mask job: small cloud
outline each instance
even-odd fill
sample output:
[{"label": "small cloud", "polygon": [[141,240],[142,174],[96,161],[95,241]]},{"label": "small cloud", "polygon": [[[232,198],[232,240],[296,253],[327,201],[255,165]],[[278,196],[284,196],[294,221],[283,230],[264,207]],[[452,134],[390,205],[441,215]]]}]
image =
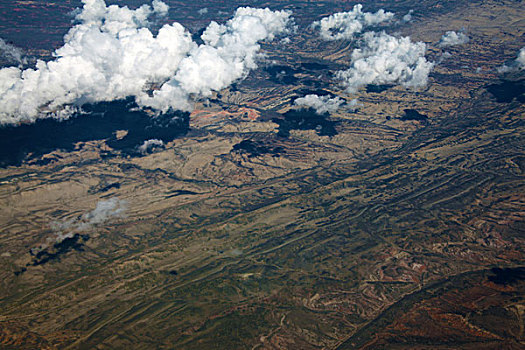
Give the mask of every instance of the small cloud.
[{"label": "small cloud", "polygon": [[9,63],[19,65],[27,64],[27,60],[25,59],[24,54],[22,50],[6,42],[0,37],[0,58],[3,59]]},{"label": "small cloud", "polygon": [[314,94],[310,94],[303,97],[296,99],[294,103],[297,106],[311,108],[315,110],[317,114],[334,113],[345,101],[338,97],[332,98],[329,96],[319,96]]},{"label": "small cloud", "polygon": [[516,59],[516,63],[518,64],[518,67],[522,69],[525,68],[525,47],[524,47],[522,48],[521,48]]},{"label": "small cloud", "polygon": [[325,40],[340,40],[353,39],[355,35],[361,32],[364,28],[373,26],[392,20],[395,14],[381,9],[375,13],[363,12],[361,4],[358,4],[353,7],[352,11],[336,13],[313,23],[312,28],[319,28],[319,35]]},{"label": "small cloud", "polygon": [[142,145],[138,147],[139,152],[145,155],[156,150],[157,149],[164,148],[164,143],[162,140],[156,139],[152,139],[145,141]]},{"label": "small cloud", "polygon": [[412,15],[414,11],[412,10],[410,10],[407,14],[402,17],[402,22],[405,23],[410,22],[412,19]]},{"label": "small cloud", "polygon": [[[112,198],[108,200],[103,200],[98,202],[95,209],[76,218],[61,222],[55,222],[51,224],[51,228],[55,231],[55,237],[47,239],[45,243],[37,247],[30,249],[30,254],[34,257],[33,262],[25,266],[35,266],[44,264],[50,260],[57,259],[62,255],[73,249],[76,250],[83,250],[83,242],[89,238],[89,235],[81,233],[91,230],[98,225],[102,225],[113,219],[119,218],[124,216],[126,209],[126,202],[116,198]],[[24,267],[18,274],[27,270]]]},{"label": "small cloud", "polygon": [[438,44],[438,47],[442,47],[441,48],[453,46],[465,44],[469,42],[469,38],[464,32],[447,31],[441,38]]},{"label": "small cloud", "polygon": [[99,201],[96,206],[94,210],[88,213],[83,216],[84,222],[90,226],[104,223],[112,218],[118,217],[122,217],[126,209],[126,202],[119,199],[115,197],[108,200]]},{"label": "small cloud", "polygon": [[203,8],[199,10],[198,9],[198,14],[202,16],[203,15],[207,14],[208,12],[208,8]]},{"label": "small cloud", "polygon": [[160,0],[155,0],[152,2],[153,12],[156,14],[161,17],[167,16],[169,9],[169,5]]},{"label": "small cloud", "polygon": [[55,232],[55,236],[47,239],[45,243],[30,250],[32,255],[36,255],[40,252],[44,251],[49,248],[61,243],[67,239],[71,239],[80,234],[88,231],[94,228],[95,226],[103,224],[113,219],[120,218],[125,216],[126,206],[126,202],[117,198],[112,198],[108,200],[103,200],[98,202],[95,209],[76,218],[74,218],[60,222],[53,222],[50,226]]},{"label": "small cloud", "polygon": [[453,56],[452,55],[450,52],[446,51],[444,51],[437,57],[437,61],[436,64],[439,64]]},{"label": "small cloud", "polygon": [[509,63],[497,68],[498,73],[504,73],[517,71],[525,69],[525,47],[522,47],[518,53],[516,59],[510,63]]},{"label": "small cloud", "polygon": [[352,99],[351,101],[347,103],[347,106],[350,108],[348,109],[354,111],[358,109],[359,106],[362,106],[362,103],[359,102],[358,99]]},{"label": "small cloud", "polygon": [[409,88],[419,88],[427,85],[428,76],[434,65],[425,59],[426,45],[422,42],[412,42],[409,37],[396,38],[383,32],[379,33],[367,32],[363,36],[360,46],[352,52],[351,58],[352,63],[349,69],[337,72],[336,76],[342,81],[348,92],[352,93],[357,91],[360,87],[370,84],[399,84]]},{"label": "small cloud", "polygon": [[78,233],[88,231],[94,227],[94,226],[103,224],[113,219],[123,217],[127,209],[127,202],[115,197],[107,200],[103,200],[98,202],[95,209],[76,218],[61,222],[54,222],[51,226],[56,233],[56,242],[60,242],[66,238],[70,238]]}]

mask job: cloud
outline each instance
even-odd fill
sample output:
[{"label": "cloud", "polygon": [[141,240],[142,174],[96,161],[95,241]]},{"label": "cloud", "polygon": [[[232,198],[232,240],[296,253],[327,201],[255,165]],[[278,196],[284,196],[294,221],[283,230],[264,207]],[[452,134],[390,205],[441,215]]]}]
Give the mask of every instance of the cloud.
[{"label": "cloud", "polygon": [[0,70],[0,77],[2,81],[0,92],[0,123],[32,122],[38,118],[49,117],[48,112],[59,110],[63,105],[111,100],[144,94],[143,88],[148,82],[168,79],[174,72],[182,59],[195,44],[191,40],[191,36],[180,24],[165,25],[159,31],[156,37],[143,25],[148,25],[148,17],[154,14],[155,9],[162,14],[167,9],[156,0],[154,8],[144,5],[135,10],[113,5],[106,7],[104,0],[83,0],[84,8],[75,16],[78,23],[64,36],[65,44],[54,52],[55,59],[49,62],[37,61],[36,68],[23,70],[5,69]]},{"label": "cloud", "polygon": [[157,14],[162,17],[167,16],[169,10],[169,6],[167,4],[160,0],[154,0],[152,3],[153,8],[153,12]]},{"label": "cloud", "polygon": [[[255,67],[259,49],[258,41],[271,40],[278,34],[285,33],[290,22],[290,12],[265,9],[239,8],[232,19],[223,25],[212,22],[202,36],[204,44],[200,46],[193,42],[190,33],[178,23],[166,24],[154,35],[148,28],[150,17],[168,14],[168,6],[159,0],[153,1],[152,6],[144,5],[134,10],[116,5],[106,6],[104,0],[82,0],[84,6],[76,17],[77,24],[64,36],[65,45],[54,52],[55,59],[49,62],[37,61],[35,69],[4,68],[0,70],[0,124],[16,124],[22,122],[33,122],[37,119],[65,115],[59,112],[66,106],[120,99],[132,96],[141,107],[150,107],[165,111],[170,109],[191,110],[190,97],[210,96],[212,90],[219,90],[244,76]],[[151,97],[149,89],[152,85],[157,89]]]},{"label": "cloud", "polygon": [[428,76],[433,67],[433,63],[427,61],[425,57],[426,47],[425,43],[421,42],[412,43],[409,37],[396,38],[383,32],[381,33],[368,32],[364,34],[359,48],[353,51],[351,57],[351,65],[349,69],[337,72],[336,76],[341,79],[348,92],[356,92],[359,87],[369,84],[400,84],[406,87],[413,88],[424,87],[428,81]]},{"label": "cloud", "polygon": [[312,26],[315,28],[319,28],[319,33],[322,38],[326,40],[330,40],[353,39],[355,34],[360,33],[365,27],[369,27],[377,25],[383,22],[389,21],[394,17],[394,13],[386,12],[382,9],[381,9],[375,13],[363,12],[361,4],[358,4],[353,7],[352,11],[336,13],[313,23]]},{"label": "cloud", "polygon": [[412,20],[412,16],[414,11],[413,10],[409,10],[409,12],[405,15],[403,16],[402,21],[404,23],[410,22]]},{"label": "cloud", "polygon": [[356,111],[360,105],[361,106],[363,105],[357,100],[359,99],[353,99],[348,103],[347,104],[347,108],[348,106],[349,110]]},{"label": "cloud", "polygon": [[319,96],[314,94],[310,94],[300,98],[296,99],[294,104],[301,107],[310,107],[314,109],[317,114],[334,113],[345,101],[338,97],[332,98],[328,95],[324,96]]},{"label": "cloud", "polygon": [[497,72],[502,73],[513,72],[525,69],[525,47],[522,47],[519,51],[515,60],[510,63],[497,68]]},{"label": "cloud", "polygon": [[149,139],[151,140],[146,140],[142,145],[138,147],[139,152],[143,154],[147,154],[155,149],[164,147],[164,143],[162,140],[156,139]]},{"label": "cloud", "polygon": [[[165,16],[169,9],[168,5],[159,0],[154,0],[151,6],[145,4],[134,10],[129,9],[127,6],[121,7],[114,5],[106,6],[105,0],[82,0],[83,8],[77,15],[75,19],[79,24],[71,29],[65,38],[66,43],[76,35],[78,31],[90,29],[97,29],[102,32],[115,35],[128,33],[129,29],[138,29],[149,25],[149,17],[154,15]],[[79,40],[83,37],[75,37]]]},{"label": "cloud", "polygon": [[20,65],[28,63],[24,57],[24,55],[22,50],[6,42],[0,37],[0,59],[3,59],[9,63],[14,64]]},{"label": "cloud", "polygon": [[198,14],[201,15],[207,14],[208,12],[208,8],[201,8],[203,9],[198,10]]},{"label": "cloud", "polygon": [[522,69],[524,69],[525,67],[525,47],[521,48],[516,59],[516,63],[517,63],[519,68]]},{"label": "cloud", "polygon": [[126,202],[119,199],[115,197],[108,200],[99,201],[96,206],[94,210],[82,216],[83,220],[88,226],[92,226],[97,224],[101,224],[113,218],[122,216],[126,209]]},{"label": "cloud", "polygon": [[447,51],[443,51],[437,58],[436,64],[440,64],[444,61],[452,57],[452,55],[451,53]]},{"label": "cloud", "polygon": [[438,44],[439,47],[448,47],[452,46],[465,44],[469,42],[469,38],[464,32],[447,31],[441,38]]},{"label": "cloud", "polygon": [[273,40],[279,34],[288,33],[291,23],[291,11],[272,11],[268,9],[257,9],[245,7],[237,8],[235,16],[224,25],[212,21],[201,36],[204,43],[190,52],[189,56],[182,60],[175,76],[154,93],[152,97],[146,96],[138,100],[140,104],[164,111],[170,108],[184,108],[184,101],[187,101],[190,94],[207,97],[211,95],[212,91],[218,91],[228,86],[237,80],[246,76],[251,69],[257,68],[256,60],[260,57],[258,53],[260,48],[259,42],[265,40]]},{"label": "cloud", "polygon": [[103,224],[113,219],[123,217],[127,209],[126,202],[115,197],[107,200],[103,200],[98,202],[95,209],[89,212],[84,214],[80,217],[62,222],[56,222],[51,225],[52,229],[56,231],[56,242],[60,242],[66,238],[73,237],[74,234],[87,231],[93,228],[94,226]]},{"label": "cloud", "polygon": [[106,223],[111,220],[125,216],[127,202],[119,199],[115,197],[107,200],[103,200],[98,202],[94,210],[84,214],[82,216],[61,222],[53,222],[50,226],[55,232],[55,236],[47,238],[45,243],[37,247],[31,249],[31,254],[36,255],[40,252],[44,251],[51,246],[55,246],[68,238],[72,238],[76,235],[91,230],[96,226]]}]

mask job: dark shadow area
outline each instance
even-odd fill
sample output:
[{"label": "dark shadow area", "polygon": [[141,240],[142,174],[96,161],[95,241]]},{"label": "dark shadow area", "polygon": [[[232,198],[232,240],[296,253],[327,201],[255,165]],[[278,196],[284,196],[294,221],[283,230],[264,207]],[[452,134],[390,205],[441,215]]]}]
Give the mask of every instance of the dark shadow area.
[{"label": "dark shadow area", "polygon": [[315,130],[321,136],[333,136],[337,134],[335,127],[337,122],[327,119],[330,115],[327,113],[320,115],[316,113],[314,109],[308,108],[309,109],[290,110],[283,115],[284,119],[276,118],[272,120],[279,125],[278,136],[285,137],[289,137],[290,133],[290,130]]},{"label": "dark shadow area", "polygon": [[525,279],[525,267],[521,267],[517,268],[494,268],[490,271],[495,274],[487,278],[492,282],[501,285],[505,285],[512,284],[518,281]]},{"label": "dark shadow area", "polygon": [[326,86],[326,83],[321,80],[307,79],[302,79],[301,82],[302,85],[315,89],[321,88],[324,86]]},{"label": "dark shadow area", "polygon": [[525,78],[520,80],[516,81],[503,80],[501,84],[492,84],[487,86],[486,88],[495,98],[497,103],[509,103],[516,99],[521,103],[525,103]]},{"label": "dark shadow area", "polygon": [[285,152],[284,148],[279,146],[277,147],[271,147],[252,140],[244,140],[239,143],[233,146],[232,152],[244,153],[248,155],[248,157],[256,157],[265,154],[270,154],[277,155]]},{"label": "dark shadow area", "polygon": [[196,32],[192,34],[192,40],[198,45],[203,45],[204,43],[204,42],[201,37],[203,33],[204,33],[207,28],[208,27],[203,27]]},{"label": "dark shadow area", "polygon": [[401,117],[400,120],[405,121],[412,121],[412,120],[424,122],[427,121],[428,117],[427,116],[420,113],[416,110],[412,109],[405,109],[404,112],[405,112],[404,116]]},{"label": "dark shadow area", "polygon": [[195,195],[202,194],[196,192],[185,190],[177,190],[170,192],[170,194],[164,198],[171,198],[183,195]]},{"label": "dark shadow area", "polygon": [[106,192],[112,189],[120,189],[121,185],[120,183],[113,183],[106,186],[99,190],[99,192]]},{"label": "dark shadow area", "polygon": [[295,83],[299,80],[293,75],[299,72],[291,67],[285,66],[277,65],[275,66],[271,66],[264,69],[270,76],[270,81],[279,84],[284,84],[286,85]]},{"label": "dark shadow area", "polygon": [[382,85],[376,85],[370,84],[366,86],[366,92],[369,93],[381,93],[395,86],[386,84]]},{"label": "dark shadow area", "polygon": [[[65,254],[73,250],[78,251],[83,251],[84,243],[89,239],[89,235],[82,235],[77,233],[71,237],[66,237],[61,241],[56,243],[52,246],[34,253],[31,249],[30,253],[33,257],[33,261],[26,266],[37,266],[42,265],[54,260],[59,260]],[[23,268],[19,271],[15,272],[15,275],[19,275],[27,270],[27,268]]]},{"label": "dark shadow area", "polygon": [[[67,151],[74,151],[76,143],[107,139],[109,146],[126,154],[138,154],[137,147],[145,141],[153,138],[168,142],[179,136],[186,134],[189,129],[189,112],[171,112],[154,117],[139,108],[131,99],[84,105],[82,113],[78,113],[66,120],[47,119],[39,120],[33,124],[27,125],[0,127],[0,167],[12,165],[19,165],[25,160],[39,158],[43,155],[59,149]],[[128,134],[120,140],[115,138],[114,132],[118,130],[127,130]],[[53,159],[40,160],[42,165]]]},{"label": "dark shadow area", "polygon": [[325,64],[322,64],[314,62],[304,62],[300,64],[303,69],[311,71],[320,70],[324,70],[329,69],[329,66]]}]

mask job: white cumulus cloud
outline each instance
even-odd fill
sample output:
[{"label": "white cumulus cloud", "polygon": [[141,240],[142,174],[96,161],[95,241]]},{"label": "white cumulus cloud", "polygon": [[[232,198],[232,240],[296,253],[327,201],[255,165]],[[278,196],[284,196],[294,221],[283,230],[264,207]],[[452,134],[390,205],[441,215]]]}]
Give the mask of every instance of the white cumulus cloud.
[{"label": "white cumulus cloud", "polygon": [[0,37],[0,58],[4,59],[9,63],[13,64],[21,65],[26,63],[26,59],[23,56],[23,51],[20,49],[6,42]]},{"label": "white cumulus cloud", "polygon": [[519,51],[515,60],[510,63],[509,63],[497,68],[497,72],[502,73],[513,72],[525,69],[525,47],[522,47]]},{"label": "white cumulus cloud", "polygon": [[518,57],[516,58],[516,62],[518,65],[518,67],[522,69],[525,68],[525,47],[522,47],[520,51],[519,53],[518,51]]},{"label": "white cumulus cloud", "polygon": [[301,107],[309,107],[314,109],[318,114],[331,113],[335,112],[345,101],[338,97],[332,98],[329,96],[319,96],[315,94],[310,94],[303,97],[299,98],[294,101],[294,104]]},{"label": "white cumulus cloud", "polygon": [[348,92],[355,92],[362,86],[369,84],[400,84],[406,87],[415,88],[426,86],[428,80],[428,76],[433,67],[433,63],[427,61],[425,57],[426,48],[426,44],[422,42],[412,42],[409,37],[396,38],[383,32],[381,33],[368,32],[364,34],[359,48],[354,50],[351,55],[351,65],[349,69],[337,72],[336,76],[341,79]]},{"label": "white cumulus cloud", "polygon": [[[288,32],[291,20],[289,11],[272,11],[268,9],[258,9],[242,7],[237,9],[233,18],[224,25],[212,21],[201,37],[204,43],[191,51],[188,57],[182,60],[175,76],[154,93],[152,97],[144,96],[139,100],[140,104],[152,107],[162,111],[182,105],[183,101],[187,101],[190,94],[202,96],[210,96],[212,92],[220,90],[228,86],[237,80],[246,76],[251,69],[257,68],[256,60],[259,56],[260,41],[274,39],[276,35]],[[175,106],[173,101],[180,101]]]},{"label": "white cumulus cloud", "polygon": [[352,39],[355,34],[362,32],[364,28],[374,26],[393,19],[395,13],[387,12],[381,9],[375,13],[365,12],[362,11],[363,6],[360,4],[356,4],[351,11],[336,13],[327,17],[323,18],[319,21],[314,22],[312,26],[319,29],[319,33],[322,38],[326,40],[331,40]]},{"label": "white cumulus cloud", "polygon": [[412,20],[412,16],[414,11],[413,10],[409,10],[409,12],[402,17],[402,22],[406,23],[411,21]]},{"label": "white cumulus cloud", "polygon": [[[192,41],[190,33],[178,23],[166,24],[154,35],[147,27],[151,16],[165,15],[168,11],[168,6],[160,0],[153,1],[152,6],[144,5],[134,10],[116,5],[106,6],[104,0],[82,0],[84,6],[76,17],[77,24],[64,36],[65,45],[54,52],[55,59],[49,62],[37,61],[35,69],[4,68],[0,70],[0,124],[15,124],[21,122],[34,122],[36,119],[64,115],[56,112],[69,105],[80,105],[87,102],[109,101],[134,96],[138,104],[165,111],[169,109],[191,110],[190,96],[208,96],[212,90],[219,90],[244,76],[256,66],[260,41],[273,38],[277,35],[286,32],[291,19],[291,13],[286,11],[271,11],[267,9],[238,8],[233,19],[223,25],[212,22],[201,37],[205,43],[199,46]],[[159,88],[151,97],[147,89],[153,84]]]},{"label": "white cumulus cloud", "polygon": [[438,44],[439,47],[448,47],[452,46],[465,44],[469,42],[469,38],[464,32],[447,31],[441,38]]},{"label": "white cumulus cloud", "polygon": [[39,117],[48,117],[47,112],[56,110],[68,104],[88,102],[105,101],[143,94],[143,87],[147,82],[167,79],[173,74],[181,60],[195,44],[191,40],[191,36],[180,24],[166,25],[160,29],[156,37],[145,27],[148,17],[153,14],[155,8],[163,14],[166,9],[157,1],[153,9],[146,5],[134,10],[114,5],[106,7],[104,0],[83,0],[85,6],[75,19],[79,22],[64,36],[65,44],[54,53],[55,59],[49,62],[37,61],[36,68],[23,70],[5,69],[0,70],[0,76],[2,81],[0,93],[0,123],[16,123],[20,121],[33,121]]},{"label": "white cumulus cloud", "polygon": [[139,152],[143,154],[146,154],[153,150],[157,148],[160,148],[164,146],[164,142],[162,140],[156,139],[149,139],[151,140],[146,140],[142,145],[138,147]]},{"label": "white cumulus cloud", "polygon": [[167,15],[169,10],[169,6],[167,4],[160,0],[153,0],[152,4],[153,8],[153,12],[158,14],[160,16],[165,16]]}]

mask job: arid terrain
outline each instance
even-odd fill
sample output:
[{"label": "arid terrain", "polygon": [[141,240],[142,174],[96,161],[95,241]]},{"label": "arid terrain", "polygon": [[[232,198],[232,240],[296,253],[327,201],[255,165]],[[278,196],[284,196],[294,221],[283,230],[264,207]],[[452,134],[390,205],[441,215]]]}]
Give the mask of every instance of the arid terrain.
[{"label": "arid terrain", "polygon": [[[427,58],[436,63],[426,88],[413,90],[400,86],[370,86],[350,95],[339,87],[332,73],[348,66],[353,46],[346,41],[321,41],[307,24],[324,16],[353,7],[354,1],[285,1],[249,3],[293,10],[300,30],[290,43],[263,43],[266,59],[243,80],[199,102],[181,123],[181,135],[153,152],[134,154],[115,146],[134,131],[117,125],[107,137],[68,140],[68,147],[45,143],[45,153],[32,148],[4,152],[0,174],[0,348],[17,349],[522,349],[525,345],[525,70],[498,73],[497,68],[514,59],[525,42],[525,9],[521,1],[390,1],[362,2],[370,10],[384,8],[403,15],[413,8],[413,21],[394,24],[394,31],[428,44]],[[57,223],[77,222],[101,202],[117,197],[126,213],[78,231],[53,245]],[[309,93],[333,94],[348,102],[358,98],[357,109],[343,108],[329,115],[294,115],[293,100]],[[167,1],[176,11],[169,17],[196,31],[212,19],[227,20],[225,1],[208,1],[205,19],[196,14],[203,4]],[[47,38],[32,54],[48,58],[69,26],[64,16]],[[471,39],[468,44],[442,49],[437,44],[444,32],[465,27]],[[16,37],[17,31],[4,21],[2,35]],[[29,5],[45,7],[41,2],[18,1],[23,12]],[[79,4],[63,1],[64,14]]]}]

